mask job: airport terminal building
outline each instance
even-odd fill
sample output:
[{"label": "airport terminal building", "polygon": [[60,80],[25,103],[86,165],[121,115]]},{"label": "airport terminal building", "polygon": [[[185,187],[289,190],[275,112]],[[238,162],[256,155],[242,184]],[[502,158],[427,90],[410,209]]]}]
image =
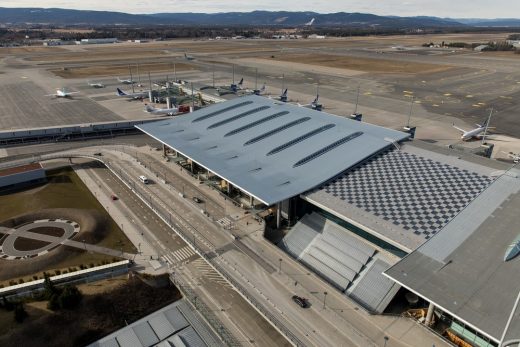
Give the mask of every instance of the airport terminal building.
[{"label": "airport terminal building", "polygon": [[515,304],[520,288],[520,257],[514,258],[520,250],[520,244],[511,246],[519,237],[520,216],[516,213],[520,204],[520,171],[509,164],[459,153],[418,141],[410,141],[409,134],[256,96],[245,96],[221,103],[184,116],[136,126],[142,131],[162,143],[166,153],[171,153],[191,170],[203,175],[226,193],[238,195],[245,206],[272,211],[276,225],[290,225],[289,230],[278,246],[372,313],[382,313],[400,292],[413,293],[429,307],[424,322],[429,325],[434,320],[441,321],[453,340],[460,339],[477,346],[495,346],[504,341],[516,347],[520,340],[520,319]]}]

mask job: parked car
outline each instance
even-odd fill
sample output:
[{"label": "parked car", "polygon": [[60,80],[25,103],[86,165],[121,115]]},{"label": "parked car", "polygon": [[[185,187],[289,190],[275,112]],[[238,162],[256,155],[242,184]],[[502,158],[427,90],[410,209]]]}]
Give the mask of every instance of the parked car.
[{"label": "parked car", "polygon": [[111,196],[111,200],[115,201],[119,199],[118,198],[116,195],[112,194]]},{"label": "parked car", "polygon": [[202,203],[202,200],[199,198],[195,196],[192,198],[194,202],[198,203]]},{"label": "parked car", "polygon": [[310,306],[308,301],[306,298],[300,297],[296,295],[293,295],[292,298],[293,301],[301,307],[303,308],[307,308]]}]

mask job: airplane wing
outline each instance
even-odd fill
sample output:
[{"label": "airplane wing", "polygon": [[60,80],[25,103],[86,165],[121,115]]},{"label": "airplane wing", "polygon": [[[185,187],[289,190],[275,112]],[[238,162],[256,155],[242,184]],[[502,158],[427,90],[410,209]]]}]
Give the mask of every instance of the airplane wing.
[{"label": "airplane wing", "polygon": [[454,124],[453,123],[452,127],[458,130],[463,133],[466,133],[467,131],[463,129],[458,127]]},{"label": "airplane wing", "polygon": [[71,95],[81,93],[78,91],[76,92],[66,92],[65,95]]}]

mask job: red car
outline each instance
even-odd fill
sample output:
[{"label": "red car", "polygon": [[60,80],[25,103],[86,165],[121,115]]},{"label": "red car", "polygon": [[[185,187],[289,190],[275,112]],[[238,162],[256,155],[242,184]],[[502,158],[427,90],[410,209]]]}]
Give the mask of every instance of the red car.
[{"label": "red car", "polygon": [[118,198],[117,196],[112,194],[111,196],[111,200],[115,201],[119,199]]}]

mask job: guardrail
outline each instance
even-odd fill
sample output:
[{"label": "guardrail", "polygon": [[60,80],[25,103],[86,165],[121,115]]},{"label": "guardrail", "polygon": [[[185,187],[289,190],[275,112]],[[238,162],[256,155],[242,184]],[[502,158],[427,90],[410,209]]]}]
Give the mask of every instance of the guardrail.
[{"label": "guardrail", "polygon": [[188,286],[183,283],[179,279],[172,275],[170,275],[170,279],[183,294],[188,301],[196,310],[200,312],[202,316],[216,332],[221,338],[226,345],[231,347],[238,346],[243,346],[221,322],[216,316],[213,312],[203,301],[199,300],[197,294]]}]

